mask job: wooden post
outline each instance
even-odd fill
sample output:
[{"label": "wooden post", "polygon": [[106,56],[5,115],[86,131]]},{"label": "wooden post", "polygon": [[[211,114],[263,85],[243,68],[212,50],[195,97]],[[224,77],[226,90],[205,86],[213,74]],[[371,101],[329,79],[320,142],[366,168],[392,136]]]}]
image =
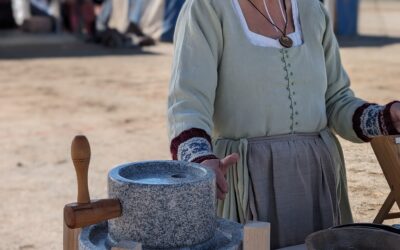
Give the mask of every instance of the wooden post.
[{"label": "wooden post", "polygon": [[63,249],[66,250],[77,250],[79,249],[78,244],[78,239],[80,231],[80,229],[70,229],[64,222],[63,225]]},{"label": "wooden post", "polygon": [[270,223],[264,222],[259,222],[253,221],[255,222],[250,222],[245,225],[244,227],[243,250],[270,250]]},{"label": "wooden post", "polygon": [[[78,192],[77,203],[82,204],[90,203],[90,198],[88,188],[88,169],[91,155],[89,143],[85,136],[76,136],[73,141],[71,147],[71,155],[74,165],[76,172],[78,184]],[[80,229],[72,229],[67,226],[65,222],[65,213],[63,219],[64,223],[63,236],[63,250],[78,250],[78,240]]]},{"label": "wooden post", "polygon": [[372,147],[379,163],[382,169],[384,175],[390,187],[391,191],[383,205],[378,214],[374,220],[374,223],[381,223],[387,219],[400,218],[400,213],[390,213],[391,208],[392,208],[395,202],[400,209],[400,135],[393,135],[391,136],[383,136],[374,138],[371,142]]}]

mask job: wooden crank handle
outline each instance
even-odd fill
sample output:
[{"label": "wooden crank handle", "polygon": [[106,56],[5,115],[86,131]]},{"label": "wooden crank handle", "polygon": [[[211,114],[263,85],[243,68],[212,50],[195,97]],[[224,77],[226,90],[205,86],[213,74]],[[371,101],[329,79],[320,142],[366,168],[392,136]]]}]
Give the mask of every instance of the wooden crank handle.
[{"label": "wooden crank handle", "polygon": [[120,201],[117,199],[102,199],[98,200],[92,200],[91,203],[86,204],[82,204],[72,203],[65,205],[64,210],[64,220],[67,226],[72,229],[76,228],[80,228],[99,223],[99,222],[115,218],[121,216],[122,211]]},{"label": "wooden crank handle", "polygon": [[79,204],[86,203],[90,203],[90,198],[88,186],[88,171],[90,160],[91,154],[90,147],[89,143],[87,139],[84,135],[77,135],[73,140],[71,146],[71,156],[75,169],[77,177],[78,189],[77,203]]}]

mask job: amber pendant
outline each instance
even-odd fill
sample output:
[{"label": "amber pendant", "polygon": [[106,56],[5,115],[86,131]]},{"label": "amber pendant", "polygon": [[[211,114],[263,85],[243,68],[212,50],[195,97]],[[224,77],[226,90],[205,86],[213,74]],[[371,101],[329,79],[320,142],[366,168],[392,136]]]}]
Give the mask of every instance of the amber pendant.
[{"label": "amber pendant", "polygon": [[285,35],[285,36],[280,37],[279,40],[280,43],[283,47],[288,48],[292,47],[293,45],[293,40],[289,37]]}]

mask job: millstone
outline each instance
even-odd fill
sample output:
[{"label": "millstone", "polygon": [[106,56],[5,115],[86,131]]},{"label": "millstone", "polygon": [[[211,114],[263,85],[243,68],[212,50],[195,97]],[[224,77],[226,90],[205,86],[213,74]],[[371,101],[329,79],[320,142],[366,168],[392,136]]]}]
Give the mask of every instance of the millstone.
[{"label": "millstone", "polygon": [[198,164],[175,161],[151,161],[125,164],[117,167],[110,171],[108,181],[109,197],[119,199],[122,206],[122,216],[108,221],[108,235],[110,242],[118,242],[128,240],[139,242],[149,248],[176,248],[195,245],[209,240],[214,236],[217,224],[216,215],[216,196],[215,177],[214,173]]},{"label": "millstone", "polygon": [[[241,245],[243,238],[243,227],[241,224],[223,219],[217,219],[217,227],[212,238],[207,241],[191,246],[172,248],[161,248],[164,250],[211,250],[209,249],[218,250],[237,250],[241,249]],[[110,241],[107,222],[102,223],[90,226],[83,229],[80,235],[79,242],[79,250],[111,250],[114,245],[118,247],[118,243]],[[160,250],[160,248],[156,249],[143,246],[143,250]]]}]

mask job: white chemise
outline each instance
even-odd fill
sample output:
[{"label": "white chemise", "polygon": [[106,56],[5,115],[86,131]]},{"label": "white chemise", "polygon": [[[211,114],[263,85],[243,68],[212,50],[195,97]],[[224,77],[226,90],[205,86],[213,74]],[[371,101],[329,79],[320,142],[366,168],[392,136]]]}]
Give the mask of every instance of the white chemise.
[{"label": "white chemise", "polygon": [[[239,4],[238,0],[232,0],[233,6],[237,15],[240,20],[242,27],[249,41],[253,44],[257,46],[268,47],[283,48],[278,39],[275,39],[258,34],[250,30],[248,26],[245,18],[241,8]],[[291,0],[292,6],[292,11],[295,31],[287,35],[293,40],[293,47],[299,46],[303,43],[301,27],[297,2],[297,0]]]}]

